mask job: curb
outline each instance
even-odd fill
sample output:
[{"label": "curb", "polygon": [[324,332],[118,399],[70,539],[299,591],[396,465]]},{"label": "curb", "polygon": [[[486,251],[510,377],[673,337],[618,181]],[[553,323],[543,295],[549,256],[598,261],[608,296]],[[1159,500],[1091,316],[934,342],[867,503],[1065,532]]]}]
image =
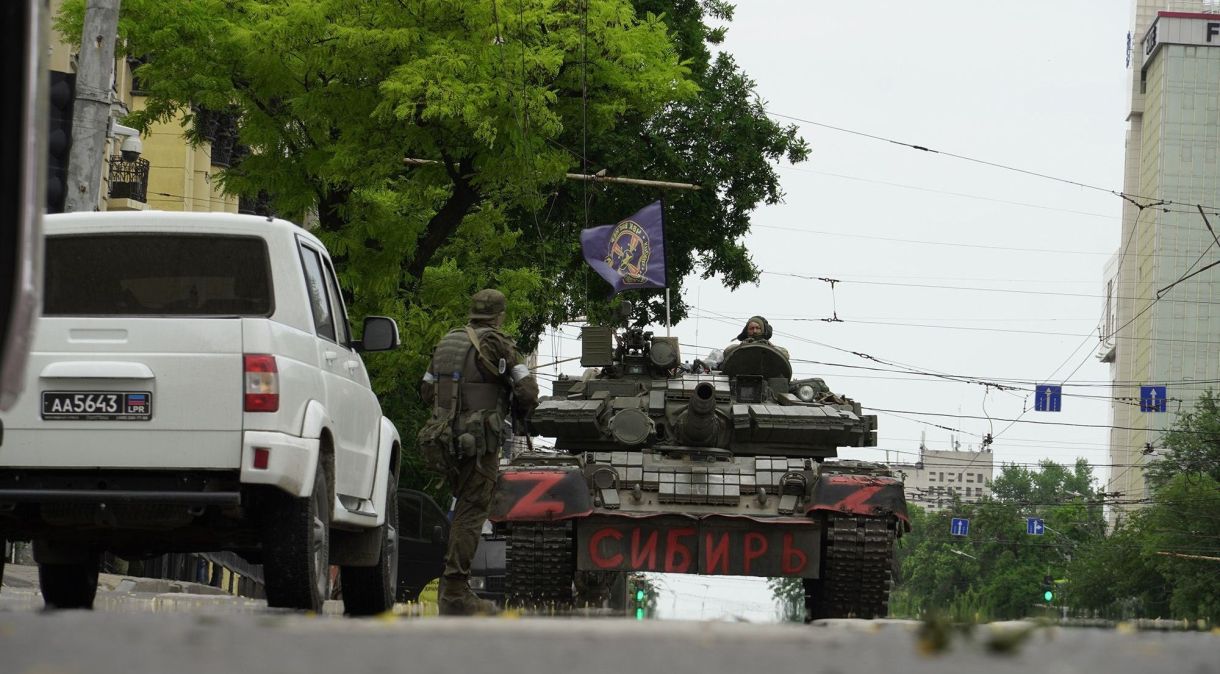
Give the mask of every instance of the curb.
[{"label": "curb", "polygon": [[[229,595],[224,590],[200,583],[184,581],[150,578],[135,577],[112,574],[100,573],[98,583],[99,589],[122,593],[163,594]],[[14,564],[5,564],[3,572],[3,582],[0,587],[8,588],[39,589],[38,567],[34,565]]]}]

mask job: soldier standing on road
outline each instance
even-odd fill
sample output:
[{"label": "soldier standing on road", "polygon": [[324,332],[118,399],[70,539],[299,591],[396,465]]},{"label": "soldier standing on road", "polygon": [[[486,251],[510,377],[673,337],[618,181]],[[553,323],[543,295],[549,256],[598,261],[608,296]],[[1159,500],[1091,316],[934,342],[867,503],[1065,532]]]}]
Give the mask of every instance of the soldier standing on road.
[{"label": "soldier standing on road", "polygon": [[421,398],[432,407],[432,417],[420,432],[420,449],[426,461],[445,474],[456,501],[438,598],[441,615],[493,614],[498,611],[492,602],[478,598],[468,586],[471,564],[489,513],[492,493],[496,482],[505,416],[510,413],[522,419],[538,404],[538,385],[520,358],[511,339],[500,330],[505,317],[506,297],[495,289],[485,289],[473,294],[468,325],[450,331],[437,345],[421,385]]}]

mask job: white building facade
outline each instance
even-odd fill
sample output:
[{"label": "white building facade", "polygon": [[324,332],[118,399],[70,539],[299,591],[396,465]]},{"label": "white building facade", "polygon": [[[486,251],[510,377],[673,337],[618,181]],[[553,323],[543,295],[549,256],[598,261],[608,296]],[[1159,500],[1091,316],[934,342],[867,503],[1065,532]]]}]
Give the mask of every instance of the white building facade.
[{"label": "white building facade", "polygon": [[895,474],[904,481],[907,502],[919,506],[930,512],[935,512],[951,507],[955,498],[963,502],[975,502],[991,494],[989,483],[993,478],[993,454],[989,451],[955,451],[931,450],[921,447],[919,461],[915,463],[894,463],[890,465]]}]

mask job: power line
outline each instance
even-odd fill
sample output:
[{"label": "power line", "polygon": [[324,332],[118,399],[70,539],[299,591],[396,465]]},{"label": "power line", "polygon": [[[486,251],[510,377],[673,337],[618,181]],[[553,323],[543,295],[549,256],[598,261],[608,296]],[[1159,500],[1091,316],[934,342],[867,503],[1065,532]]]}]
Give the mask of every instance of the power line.
[{"label": "power line", "polygon": [[1142,210],[1146,208],[1155,207],[1178,206],[1191,209],[1207,210],[1214,213],[1220,213],[1212,206],[1141,196],[1035,171],[919,145],[864,132],[767,110],[768,115],[892,144],[923,152],[939,155],[1003,170],[1117,196],[1133,204]]}]

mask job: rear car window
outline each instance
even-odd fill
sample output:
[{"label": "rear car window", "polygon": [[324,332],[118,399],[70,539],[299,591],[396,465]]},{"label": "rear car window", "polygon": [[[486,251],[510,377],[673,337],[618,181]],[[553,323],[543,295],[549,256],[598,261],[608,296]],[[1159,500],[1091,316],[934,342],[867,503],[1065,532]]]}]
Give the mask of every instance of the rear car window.
[{"label": "rear car window", "polygon": [[161,315],[190,316],[270,315],[273,307],[268,254],[265,242],[258,237],[172,234],[135,234],[127,235],[71,235],[47,237],[45,251],[44,315]]}]

